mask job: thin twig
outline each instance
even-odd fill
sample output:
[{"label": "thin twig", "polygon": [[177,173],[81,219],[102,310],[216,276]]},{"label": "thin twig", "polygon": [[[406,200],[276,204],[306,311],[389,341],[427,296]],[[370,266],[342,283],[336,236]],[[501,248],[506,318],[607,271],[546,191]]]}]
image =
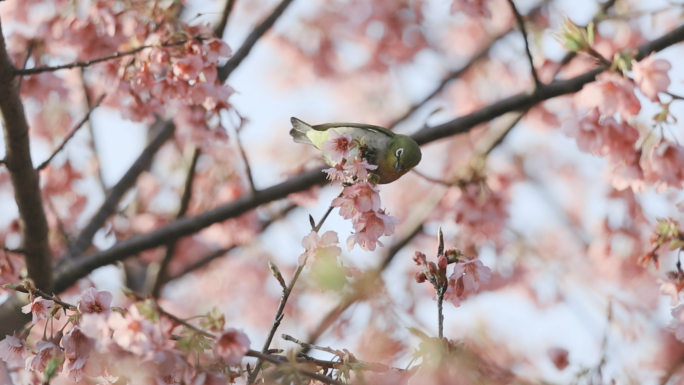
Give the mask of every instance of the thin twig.
[{"label": "thin twig", "polygon": [[[258,362],[267,361],[277,365],[289,364],[289,361],[284,357],[276,356],[265,354],[261,352],[251,350],[245,355],[258,358]],[[297,372],[305,376],[310,378],[327,384],[334,385],[347,385],[347,384],[318,373],[308,372],[310,371],[297,370]],[[256,373],[256,366],[252,372],[252,373]]]},{"label": "thin twig", "polygon": [[238,133],[236,129],[236,141],[238,148],[240,154],[243,160],[245,168],[245,172],[247,177],[250,189],[252,193],[256,193],[257,191],[254,184],[252,172],[251,167],[243,147],[239,135],[239,131]]},{"label": "thin twig", "polygon": [[[282,295],[271,329],[263,346],[262,353],[266,353],[269,349],[276,332],[284,316],[285,305],[305,265],[303,264],[298,266],[292,278],[285,289],[283,291]],[[259,359],[248,379],[248,384],[253,384],[263,364],[263,360]],[[329,215],[333,208],[332,204],[312,231],[317,233]]]},{"label": "thin twig", "polygon": [[[234,249],[245,245],[235,245],[221,249],[211,252],[185,268],[181,272],[168,279],[171,281],[179,278],[203,267],[207,265],[212,261],[226,254]],[[272,224],[278,220],[283,218],[292,210],[299,206],[292,204],[288,204],[287,206],[261,223],[260,228],[262,232]]]},{"label": "thin twig", "polygon": [[341,352],[333,349],[329,347],[325,347],[319,346],[301,341],[291,336],[286,334],[282,334],[281,336],[284,340],[293,342],[301,346],[310,350],[317,350],[326,352],[335,355],[339,357]]},{"label": "thin twig", "polygon": [[[443,324],[444,320],[443,311],[443,303],[444,295],[448,285],[448,283],[445,278],[444,280],[438,280],[435,286],[437,297],[438,319],[438,336],[441,340],[443,337]],[[442,229],[439,225],[437,238],[438,240],[438,248],[437,257],[444,255],[444,238]]]},{"label": "thin twig", "polygon": [[249,54],[251,50],[259,40],[275,23],[285,10],[292,2],[294,0],[282,0],[280,4],[273,10],[271,14],[258,25],[254,29],[248,36],[240,47],[228,61],[223,66],[218,69],[218,78],[220,82],[225,82],[230,75],[241,63]]},{"label": "thin twig", "polygon": [[[176,219],[184,217],[187,211],[192,194],[192,187],[194,179],[197,162],[201,152],[199,148],[195,146],[192,157],[191,162],[188,168],[186,179]],[[169,280],[168,271],[168,266],[173,258],[176,247],[176,241],[168,243],[165,255],[159,266],[159,268],[151,294],[154,299],[158,298],[161,292],[162,287]]]},{"label": "thin twig", "polygon": [[[94,125],[92,120],[89,120],[87,125],[90,136],[91,144],[95,159],[97,163],[97,178],[102,190],[103,194],[107,194],[107,189],[102,174],[102,163],[96,143],[94,131]],[[92,102],[89,90],[86,83],[85,74],[86,68],[81,68],[81,72],[80,75],[82,87],[86,104],[85,106],[86,110],[90,110],[92,106]]]},{"label": "thin twig", "polygon": [[67,143],[85,123],[89,120],[92,113],[95,108],[97,108],[105,96],[104,92],[96,101],[83,118],[71,131],[64,139],[62,142],[49,157],[49,158],[39,165],[36,169],[38,171],[44,169],[59,152],[64,148]]},{"label": "thin twig", "polygon": [[[32,52],[33,48],[33,43],[29,43],[28,47],[27,48],[27,54],[23,64],[22,69],[26,68],[31,57]],[[21,91],[22,80],[23,82],[23,77],[20,77],[17,83],[17,90]]]},{"label": "thin twig", "polygon": [[216,36],[220,39],[222,39],[225,32],[230,15],[232,12],[236,0],[226,0],[226,3],[222,13],[222,15],[218,25],[214,28],[214,32]]},{"label": "thin twig", "polygon": [[522,16],[515,5],[513,0],[508,0],[509,3],[514,14],[519,28],[523,36],[524,40],[526,53],[529,61],[531,74],[533,78],[535,86],[535,90],[540,89],[543,85],[540,81],[534,65],[534,61],[530,49],[527,32],[526,30],[524,21]]},{"label": "thin twig", "polygon": [[64,69],[81,68],[88,67],[94,64],[119,58],[135,54],[149,48],[170,47],[182,45],[186,43],[186,40],[182,40],[176,42],[151,45],[144,45],[128,51],[118,52],[108,56],[86,61],[79,61],[57,66],[47,67],[36,67],[28,69],[17,69],[13,72],[15,76],[21,76],[32,75],[47,72],[52,72]]},{"label": "thin twig", "polygon": [[38,296],[46,299],[51,300],[60,305],[66,309],[74,310],[77,308],[75,305],[65,302],[61,300],[55,296],[48,294],[41,290],[37,288],[33,288],[29,291],[25,286],[21,285],[20,286],[13,288],[13,290],[24,293],[30,294],[34,296]]}]

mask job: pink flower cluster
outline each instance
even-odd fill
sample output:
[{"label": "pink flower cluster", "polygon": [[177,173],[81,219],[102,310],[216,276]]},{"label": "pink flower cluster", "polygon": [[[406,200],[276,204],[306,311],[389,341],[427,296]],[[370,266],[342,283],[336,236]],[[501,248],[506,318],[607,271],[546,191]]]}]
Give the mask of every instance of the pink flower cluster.
[{"label": "pink flower cluster", "polygon": [[593,108],[586,116],[576,119],[572,119],[567,122],[563,128],[563,132],[568,136],[576,139],[579,149],[585,152],[600,156],[608,156],[611,161],[615,163],[625,159],[629,159],[635,152],[635,144],[639,137],[638,131],[623,121],[621,123],[610,117],[602,117],[598,108]]},{"label": "pink flower cluster", "polygon": [[[70,315],[60,330],[71,327],[66,334],[57,333],[36,342],[34,351],[27,346],[26,336],[7,336],[0,344],[0,359],[15,367],[47,374],[49,369],[52,375],[63,372],[66,377],[73,382],[81,382],[86,376],[112,382],[119,378],[123,378],[132,383],[185,383],[202,384],[214,379],[222,379],[223,384],[227,366],[238,366],[249,349],[250,339],[242,332],[232,328],[224,329],[216,338],[211,355],[205,356],[211,347],[206,344],[199,351],[187,348],[169,337],[176,325],[165,327],[151,307],[144,304],[130,306],[127,310],[111,308],[112,294],[91,288],[83,293],[78,303],[76,312]],[[51,323],[58,323],[46,309],[55,302],[36,298],[23,311],[29,310],[36,320],[50,318]],[[200,362],[200,358],[214,364],[195,367],[191,362]],[[195,335],[187,337],[186,345],[191,343]],[[199,355],[196,359],[189,356],[194,352]]]},{"label": "pink flower cluster", "polygon": [[[373,176],[369,171],[377,169],[377,165],[370,165],[362,156],[361,151],[358,151],[358,144],[347,134],[339,134],[331,128],[329,140],[323,143],[322,149],[328,153],[335,167],[325,170],[331,180],[336,180],[350,185],[344,188],[341,196],[333,200],[332,207],[340,207],[340,214],[346,219],[351,219],[354,227],[355,232],[346,240],[349,251],[357,244],[366,251],[374,251],[377,245],[384,246],[378,239],[382,236],[391,236],[395,230],[395,225],[400,223],[399,220],[387,214],[381,207],[379,191],[371,181]],[[349,157],[353,157],[351,163]]]},{"label": "pink flower cluster", "polygon": [[492,241],[498,245],[501,232],[509,216],[507,210],[508,198],[504,191],[493,191],[481,184],[471,183],[464,188],[461,196],[456,203],[454,207],[455,215],[455,221],[461,226],[465,236],[473,242],[473,244],[478,245],[486,241]]}]

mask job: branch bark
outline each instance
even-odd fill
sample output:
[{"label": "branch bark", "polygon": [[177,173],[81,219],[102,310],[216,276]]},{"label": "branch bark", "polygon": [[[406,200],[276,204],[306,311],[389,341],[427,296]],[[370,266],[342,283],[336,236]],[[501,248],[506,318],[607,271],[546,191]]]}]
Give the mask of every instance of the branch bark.
[{"label": "branch bark", "polygon": [[105,222],[115,211],[119,202],[127,191],[134,185],[139,175],[144,171],[149,168],[155,154],[168,139],[172,136],[176,126],[170,121],[159,121],[154,124],[163,125],[158,135],[149,144],[143,151],[131,167],[116,185],[112,187],[104,203],[83,230],[76,240],[71,248],[66,255],[61,258],[60,265],[65,261],[81,254],[91,245],[93,236],[103,226]]},{"label": "branch bark", "polygon": [[28,276],[33,279],[36,285],[48,291],[52,290],[53,279],[51,258],[48,240],[48,226],[44,210],[39,183],[39,176],[33,165],[30,152],[29,135],[29,129],[19,92],[14,81],[15,68],[6,50],[4,35],[0,23],[0,111],[5,139],[6,155],[4,162],[10,176],[14,190],[15,199],[19,210],[23,247]]},{"label": "branch bark", "polygon": [[221,82],[225,82],[230,75],[242,62],[249,54],[251,50],[258,41],[275,23],[289,5],[291,4],[293,0],[282,0],[282,2],[273,10],[271,14],[258,25],[248,36],[245,41],[230,59],[226,62],[224,66],[218,69],[218,78]]}]

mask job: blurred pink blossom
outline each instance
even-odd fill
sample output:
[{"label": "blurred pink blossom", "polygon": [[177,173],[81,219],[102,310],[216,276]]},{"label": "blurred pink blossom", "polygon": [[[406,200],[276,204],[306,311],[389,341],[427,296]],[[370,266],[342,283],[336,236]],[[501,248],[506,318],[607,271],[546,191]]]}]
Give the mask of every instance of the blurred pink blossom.
[{"label": "blurred pink blossom", "polygon": [[32,315],[32,323],[35,324],[42,319],[46,319],[51,315],[48,308],[55,305],[55,302],[51,300],[46,300],[41,297],[35,297],[32,302],[22,307],[22,312],[26,314],[31,313]]},{"label": "blurred pink blossom", "polygon": [[[36,348],[38,349],[38,353],[34,355],[30,355],[26,360],[25,366],[27,370],[44,371],[49,360],[54,356],[58,356],[62,355],[61,349],[53,343],[45,340],[37,341]],[[57,372],[61,371],[62,366],[61,364]]]},{"label": "blurred pink blossom", "polygon": [[451,7],[451,13],[453,14],[457,12],[463,12],[467,15],[472,18],[491,18],[491,13],[488,8],[488,0],[453,0]]},{"label": "blurred pink blossom", "polygon": [[340,163],[344,159],[348,159],[353,142],[351,135],[347,134],[340,134],[333,129],[329,129],[329,140],[322,144],[321,148],[324,153],[329,152],[329,157],[333,162]]},{"label": "blurred pink blossom", "polygon": [[568,136],[576,139],[580,150],[600,156],[608,156],[614,162],[632,157],[635,152],[635,144],[639,137],[638,131],[626,123],[619,123],[611,117],[606,117],[602,118],[597,108],[593,108],[586,116],[569,120],[563,127],[563,132]]},{"label": "blurred pink blossom", "polygon": [[311,231],[302,241],[302,245],[306,250],[299,258],[299,264],[302,265],[306,263],[308,267],[319,258],[335,258],[341,255],[341,249],[336,245],[339,243],[337,234],[333,231],[328,231],[321,236],[319,236],[317,232]]},{"label": "blurred pink blossom", "polygon": [[250,345],[250,341],[247,335],[241,331],[233,328],[228,328],[222,332],[221,336],[218,339],[214,348],[214,352],[215,356],[220,357],[225,364],[231,366],[240,364],[245,355],[249,351]]},{"label": "blurred pink blossom", "polygon": [[67,376],[72,382],[80,382],[84,375],[87,375],[93,377],[98,377],[103,375],[103,368],[99,362],[93,359],[84,357],[78,357],[76,358],[70,358],[66,366]]},{"label": "blurred pink blossom", "polygon": [[663,59],[655,59],[655,53],[653,53],[639,62],[634,61],[632,68],[634,75],[634,79],[639,88],[646,97],[655,102],[659,101],[658,92],[667,92],[670,82],[668,72],[672,67],[668,61]]},{"label": "blurred pink blossom", "polygon": [[109,315],[111,311],[112,294],[106,291],[98,291],[94,288],[90,288],[84,291],[78,303],[78,309],[80,313],[94,314]]},{"label": "blurred pink blossom", "polygon": [[128,309],[126,316],[122,316],[119,312],[113,312],[108,319],[108,326],[113,330],[112,340],[123,349],[137,355],[142,355],[146,354],[156,347],[160,342],[159,329],[149,320],[143,316],[135,305],[131,305]]},{"label": "blurred pink blossom", "polygon": [[22,339],[12,336],[6,335],[6,338],[0,342],[0,358],[4,361],[9,364],[13,363],[18,366],[24,366],[25,359],[28,354],[28,350],[26,346],[26,341]]},{"label": "blurred pink blossom", "polygon": [[66,353],[72,357],[86,357],[93,349],[95,345],[95,341],[91,339],[82,332],[79,326],[74,326],[62,339],[62,345]]},{"label": "blurred pink blossom", "polygon": [[663,140],[657,145],[652,150],[644,165],[644,169],[646,173],[648,180],[656,183],[658,190],[662,191],[668,187],[682,188],[684,185],[684,148],[676,143]]},{"label": "blurred pink blossom", "polygon": [[668,326],[668,328],[675,334],[675,338],[680,341],[684,343],[684,305],[680,305],[671,310],[671,313],[673,318]]},{"label": "blurred pink blossom", "polygon": [[173,59],[173,74],[177,76],[179,79],[187,81],[197,79],[204,66],[203,60],[200,56],[194,55],[189,56],[178,59]]},{"label": "blurred pink blossom", "polygon": [[634,85],[630,80],[626,79],[621,76],[614,73],[603,73],[597,76],[597,81],[586,84],[581,91],[575,95],[575,102],[579,105],[590,109],[597,108],[601,115],[612,117],[617,113],[621,115],[623,119],[627,119],[639,113],[641,106],[639,101],[634,93]]},{"label": "blurred pink blossom", "polygon": [[491,270],[487,267],[479,260],[472,260],[467,262],[457,263],[454,267],[454,272],[449,278],[447,291],[444,298],[451,301],[456,307],[460,306],[460,302],[466,298],[470,294],[478,291],[481,283],[485,284],[489,283],[491,276]]}]

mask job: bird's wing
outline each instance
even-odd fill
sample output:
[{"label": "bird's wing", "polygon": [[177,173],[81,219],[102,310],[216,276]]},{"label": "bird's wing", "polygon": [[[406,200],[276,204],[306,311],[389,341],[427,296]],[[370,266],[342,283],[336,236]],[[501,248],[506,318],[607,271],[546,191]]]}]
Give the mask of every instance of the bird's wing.
[{"label": "bird's wing", "polygon": [[326,131],[331,128],[340,128],[347,127],[358,128],[373,131],[387,136],[390,138],[394,137],[396,134],[391,131],[387,129],[382,127],[364,124],[354,123],[327,123],[324,124],[312,126],[313,129],[317,131]]}]

